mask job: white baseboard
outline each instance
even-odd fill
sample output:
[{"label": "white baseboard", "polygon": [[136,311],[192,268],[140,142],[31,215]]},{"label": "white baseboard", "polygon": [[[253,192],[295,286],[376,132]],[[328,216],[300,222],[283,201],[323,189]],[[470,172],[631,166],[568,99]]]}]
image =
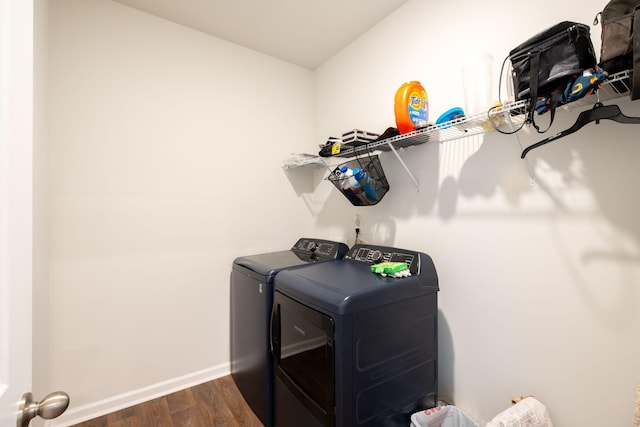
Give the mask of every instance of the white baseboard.
[{"label": "white baseboard", "polygon": [[[165,381],[88,404],[77,407],[72,407],[56,419],[49,420],[45,423],[45,427],[66,427],[86,421],[147,401],[181,390],[219,378],[230,374],[230,363],[226,363],[221,365],[210,368]],[[71,399],[73,402],[73,397],[71,394]]]}]

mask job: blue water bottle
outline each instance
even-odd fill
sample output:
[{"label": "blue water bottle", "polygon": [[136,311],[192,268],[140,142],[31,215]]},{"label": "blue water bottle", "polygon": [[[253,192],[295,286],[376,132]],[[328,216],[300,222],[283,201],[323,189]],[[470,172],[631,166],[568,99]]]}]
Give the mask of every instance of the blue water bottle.
[{"label": "blue water bottle", "polygon": [[365,171],[359,168],[354,168],[353,173],[355,178],[362,188],[366,196],[370,202],[376,203],[379,199],[378,192],[377,193],[378,185],[378,181],[369,177]]}]

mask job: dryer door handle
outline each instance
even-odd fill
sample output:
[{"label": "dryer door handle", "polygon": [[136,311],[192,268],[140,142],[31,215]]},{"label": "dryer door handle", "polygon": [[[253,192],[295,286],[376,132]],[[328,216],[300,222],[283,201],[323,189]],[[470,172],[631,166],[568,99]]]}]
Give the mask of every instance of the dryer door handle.
[{"label": "dryer door handle", "polygon": [[281,333],[280,316],[280,304],[275,303],[272,310],[271,314],[270,325],[270,343],[271,351],[273,355],[275,361],[280,362],[280,337]]}]

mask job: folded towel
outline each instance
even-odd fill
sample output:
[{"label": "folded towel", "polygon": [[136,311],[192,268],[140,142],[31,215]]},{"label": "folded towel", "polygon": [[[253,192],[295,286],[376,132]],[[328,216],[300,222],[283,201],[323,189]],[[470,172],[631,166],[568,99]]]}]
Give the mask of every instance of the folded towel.
[{"label": "folded towel", "polygon": [[545,406],[533,397],[526,397],[508,409],[502,412],[495,417],[484,427],[553,427],[550,417]]}]

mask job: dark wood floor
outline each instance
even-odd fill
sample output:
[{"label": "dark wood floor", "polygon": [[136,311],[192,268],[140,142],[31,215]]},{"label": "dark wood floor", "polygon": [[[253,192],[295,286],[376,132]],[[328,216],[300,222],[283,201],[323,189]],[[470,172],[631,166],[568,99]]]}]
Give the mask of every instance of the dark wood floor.
[{"label": "dark wood floor", "polygon": [[240,427],[264,427],[246,403],[230,375],[171,394],[82,423],[74,427],[208,427],[221,426]]}]

